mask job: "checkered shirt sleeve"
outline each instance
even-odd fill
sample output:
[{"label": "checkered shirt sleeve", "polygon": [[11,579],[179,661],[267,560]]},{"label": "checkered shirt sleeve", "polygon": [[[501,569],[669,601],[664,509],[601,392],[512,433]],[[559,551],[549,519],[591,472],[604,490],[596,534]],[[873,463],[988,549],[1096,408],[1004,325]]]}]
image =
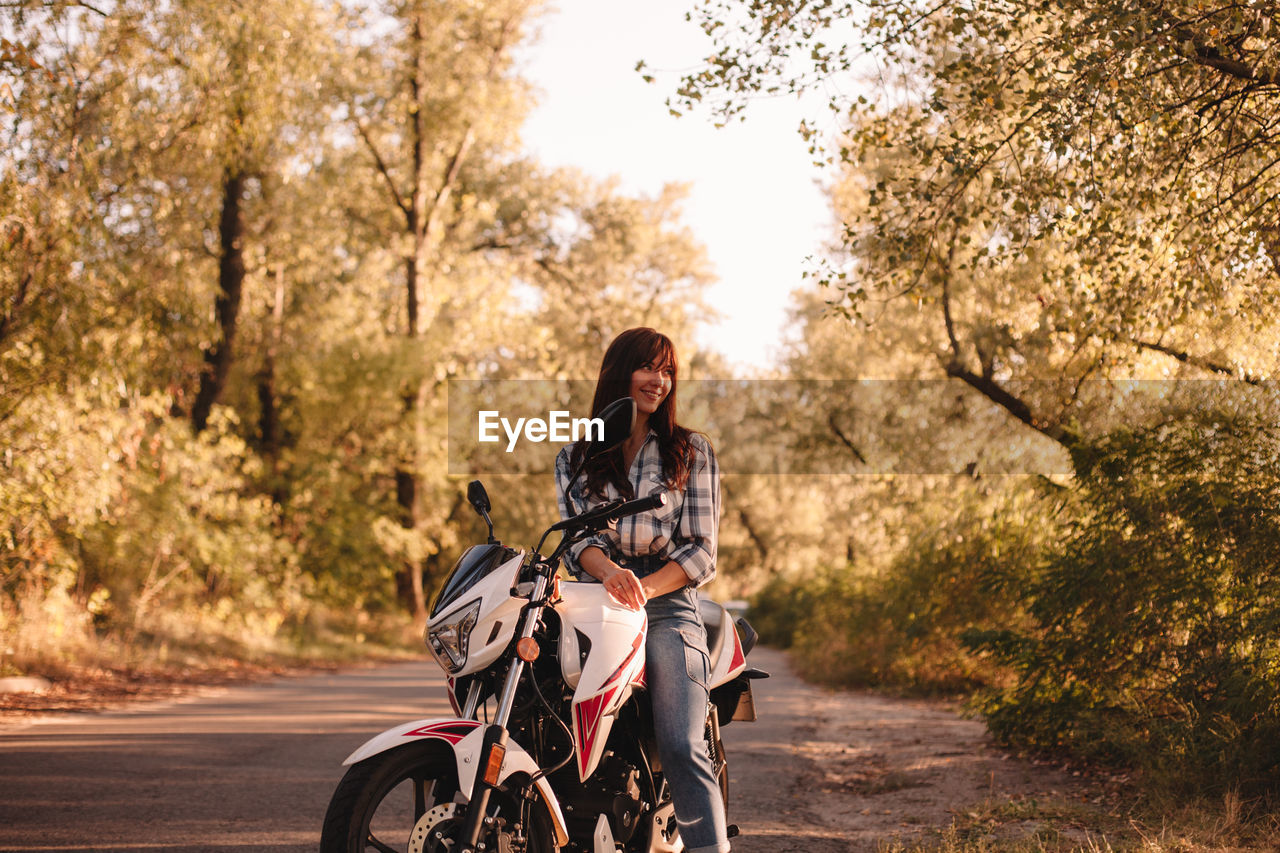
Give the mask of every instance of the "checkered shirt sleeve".
[{"label": "checkered shirt sleeve", "polygon": [[677,517],[677,528],[670,537],[674,549],[667,554],[669,559],[679,563],[694,587],[700,587],[714,579],[717,552],[718,524],[721,509],[720,478],[717,460],[709,442],[704,436],[696,434],[692,437],[693,457],[689,478],[685,488],[682,508]]}]

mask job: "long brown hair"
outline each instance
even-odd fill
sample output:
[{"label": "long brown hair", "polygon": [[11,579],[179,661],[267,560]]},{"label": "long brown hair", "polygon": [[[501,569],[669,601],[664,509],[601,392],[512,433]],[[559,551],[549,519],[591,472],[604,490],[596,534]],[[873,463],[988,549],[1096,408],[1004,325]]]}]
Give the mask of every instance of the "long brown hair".
[{"label": "long brown hair", "polygon": [[[630,394],[632,374],[646,364],[659,368],[670,367],[672,371],[670,390],[659,407],[649,418],[649,426],[656,434],[662,461],[664,486],[673,491],[681,491],[687,482],[691,464],[691,431],[677,424],[677,361],[674,345],[668,337],[651,328],[641,327],[627,330],[619,334],[608,347],[603,359],[592,404],[591,416],[596,417],[607,405]],[[603,497],[608,483],[612,483],[622,496],[631,499],[636,497],[624,466],[623,448],[619,447],[586,463],[587,491]],[[585,452],[585,442],[578,442],[571,452],[571,466],[576,467]]]}]

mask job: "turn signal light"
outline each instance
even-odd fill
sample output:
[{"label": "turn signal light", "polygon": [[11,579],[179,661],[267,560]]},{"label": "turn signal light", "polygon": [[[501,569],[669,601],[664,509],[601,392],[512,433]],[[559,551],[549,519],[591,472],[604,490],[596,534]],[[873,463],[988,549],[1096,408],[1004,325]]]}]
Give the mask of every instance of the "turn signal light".
[{"label": "turn signal light", "polygon": [[532,662],[538,658],[540,651],[538,644],[533,638],[522,638],[517,642],[516,649],[518,657],[525,662]]},{"label": "turn signal light", "polygon": [[483,778],[486,784],[490,786],[494,786],[498,785],[500,771],[505,757],[505,747],[496,743],[491,746]]}]

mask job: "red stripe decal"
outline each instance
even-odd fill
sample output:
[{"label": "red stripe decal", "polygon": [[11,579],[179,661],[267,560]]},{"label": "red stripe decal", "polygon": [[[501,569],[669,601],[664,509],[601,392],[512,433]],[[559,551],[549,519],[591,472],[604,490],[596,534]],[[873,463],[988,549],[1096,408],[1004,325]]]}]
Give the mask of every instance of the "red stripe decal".
[{"label": "red stripe decal", "polygon": [[462,710],[459,704],[459,700],[456,694],[457,688],[457,679],[453,677],[447,677],[448,696],[450,704],[455,713],[461,716]]},{"label": "red stripe decal", "polygon": [[733,652],[729,669],[729,673],[741,666],[745,665],[745,656],[742,651],[742,646],[735,629],[733,631],[732,637],[733,641]]},{"label": "red stripe decal", "polygon": [[478,721],[454,720],[433,723],[405,733],[403,737],[432,737],[447,741],[452,745],[455,745],[473,731],[481,725]]},{"label": "red stripe decal", "polygon": [[582,702],[575,706],[578,728],[578,749],[579,767],[584,775],[598,733],[604,709],[612,698],[615,691],[612,689]]},{"label": "red stripe decal", "polygon": [[642,629],[633,642],[630,654],[610,676],[606,681],[604,686],[608,686],[614,683],[631,663],[634,659],[643,645],[646,631]]}]

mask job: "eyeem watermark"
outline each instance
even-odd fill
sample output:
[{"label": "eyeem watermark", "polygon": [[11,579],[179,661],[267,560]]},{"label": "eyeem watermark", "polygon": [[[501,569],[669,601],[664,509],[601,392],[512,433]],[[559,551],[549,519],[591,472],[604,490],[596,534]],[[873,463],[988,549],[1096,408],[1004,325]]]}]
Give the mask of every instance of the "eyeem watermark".
[{"label": "eyeem watermark", "polygon": [[[1007,409],[953,378],[899,380],[683,380],[679,386],[679,422],[706,435],[714,447],[721,472],[727,475],[1009,475],[1072,476],[1073,460],[1060,443],[1011,416]],[[549,485],[560,444],[600,435],[600,428],[568,414],[590,412],[597,382],[593,379],[448,380],[448,471],[453,476],[537,475]],[[1001,382],[998,386],[1031,409],[1087,423],[1095,435],[1201,417],[1205,433],[1216,431],[1214,412],[1280,412],[1280,383],[1257,384],[1240,380],[1028,380]],[[515,419],[514,412],[537,416]]]},{"label": "eyeem watermark", "polygon": [[517,418],[514,424],[495,410],[483,410],[478,413],[478,440],[483,443],[495,443],[501,440],[498,431],[500,426],[507,438],[506,453],[512,453],[522,434],[525,440],[535,443],[546,441],[561,443],[583,440],[602,440],[604,436],[604,421],[599,418],[571,418],[569,411],[550,411],[547,420],[540,418]]}]

